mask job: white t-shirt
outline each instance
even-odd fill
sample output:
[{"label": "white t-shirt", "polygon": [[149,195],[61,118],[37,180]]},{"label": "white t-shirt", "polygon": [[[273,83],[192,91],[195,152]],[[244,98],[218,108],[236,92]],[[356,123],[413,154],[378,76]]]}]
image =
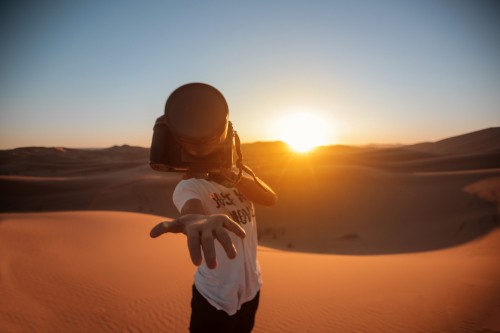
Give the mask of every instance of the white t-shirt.
[{"label": "white t-shirt", "polygon": [[242,304],[253,299],[262,285],[260,267],[257,258],[257,231],[254,204],[247,199],[235,188],[228,188],[214,182],[202,179],[192,178],[178,182],[173,194],[173,201],[179,212],[187,201],[191,199],[199,199],[202,203],[204,209],[207,214],[226,214],[239,224],[246,231],[246,237],[242,239],[230,232],[228,233],[237,250],[237,256],[233,259],[229,259],[220,243],[216,239],[215,244],[218,266],[214,269],[209,269],[204,260],[197,270],[194,279],[197,290],[218,310],[223,310],[230,315],[234,314],[240,309]]}]

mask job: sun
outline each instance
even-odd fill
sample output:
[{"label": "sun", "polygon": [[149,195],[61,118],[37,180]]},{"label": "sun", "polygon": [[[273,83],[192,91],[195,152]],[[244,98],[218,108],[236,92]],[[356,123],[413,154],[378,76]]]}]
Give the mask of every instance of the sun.
[{"label": "sun", "polygon": [[295,112],[287,115],[278,122],[278,139],[283,141],[288,144],[293,151],[303,153],[308,152],[319,146],[326,144],[327,131],[325,121],[312,113],[306,112]]}]

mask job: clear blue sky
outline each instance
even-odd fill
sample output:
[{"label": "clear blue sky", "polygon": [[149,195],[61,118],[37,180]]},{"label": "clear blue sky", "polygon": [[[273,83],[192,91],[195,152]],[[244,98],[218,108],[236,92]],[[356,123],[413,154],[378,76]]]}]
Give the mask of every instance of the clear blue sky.
[{"label": "clear blue sky", "polygon": [[212,84],[224,93],[230,107],[230,117],[244,142],[276,140],[275,128],[285,114],[301,109],[318,115],[330,128],[329,143],[361,144],[368,143],[411,143],[439,139],[492,126],[500,126],[500,1],[385,0],[305,1],[292,0],[242,1],[91,1],[4,1],[0,7],[0,149],[27,146],[103,147],[119,144],[149,146],[155,118],[163,112],[164,103],[170,92],[180,85],[194,81]]}]

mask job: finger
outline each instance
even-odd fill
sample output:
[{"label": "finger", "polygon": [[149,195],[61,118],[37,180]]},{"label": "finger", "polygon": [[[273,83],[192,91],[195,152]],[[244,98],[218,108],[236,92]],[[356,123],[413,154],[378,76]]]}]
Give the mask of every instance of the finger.
[{"label": "finger", "polygon": [[200,246],[200,235],[198,231],[192,231],[187,233],[187,239],[188,247],[191,259],[194,265],[198,266],[201,265],[202,261],[202,256]]},{"label": "finger", "polygon": [[151,235],[151,238],[155,238],[165,233],[170,231],[172,222],[165,222],[167,221],[156,224],[154,227],[149,234],[150,237]]},{"label": "finger", "polygon": [[224,249],[228,257],[232,259],[236,257],[237,253],[236,249],[227,232],[227,231],[222,228],[217,228],[215,231],[215,235],[217,239],[220,243]]},{"label": "finger", "polygon": [[162,222],[157,225],[151,230],[150,235],[153,238],[160,236],[161,234],[170,232],[171,233],[178,233],[183,232],[183,228],[182,219],[184,217],[180,217],[171,221],[166,221]]},{"label": "finger", "polygon": [[238,223],[226,216],[226,219],[224,219],[223,224],[224,227],[228,230],[232,232],[239,237],[243,239],[244,237],[245,239],[246,233],[245,231]]},{"label": "finger", "polygon": [[212,269],[216,267],[217,265],[215,246],[214,241],[214,237],[211,230],[203,230],[201,236],[201,243],[204,256],[208,268]]}]

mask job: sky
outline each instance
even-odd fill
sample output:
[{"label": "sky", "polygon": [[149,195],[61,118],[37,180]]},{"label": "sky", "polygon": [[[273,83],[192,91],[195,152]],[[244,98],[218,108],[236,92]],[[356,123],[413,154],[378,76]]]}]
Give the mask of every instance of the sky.
[{"label": "sky", "polygon": [[377,0],[312,1],[286,0],[227,1],[27,1],[3,1],[0,7],[0,149],[29,146],[102,147],[126,144],[146,147],[150,145],[154,120],[162,114],[166,99],[175,88],[190,82],[203,82],[213,85],[223,93],[229,105],[231,119],[243,142],[275,141],[287,115],[297,112],[313,114],[327,132],[326,144],[360,144],[413,143],[438,140],[451,136],[500,125],[500,2],[480,0]]}]

